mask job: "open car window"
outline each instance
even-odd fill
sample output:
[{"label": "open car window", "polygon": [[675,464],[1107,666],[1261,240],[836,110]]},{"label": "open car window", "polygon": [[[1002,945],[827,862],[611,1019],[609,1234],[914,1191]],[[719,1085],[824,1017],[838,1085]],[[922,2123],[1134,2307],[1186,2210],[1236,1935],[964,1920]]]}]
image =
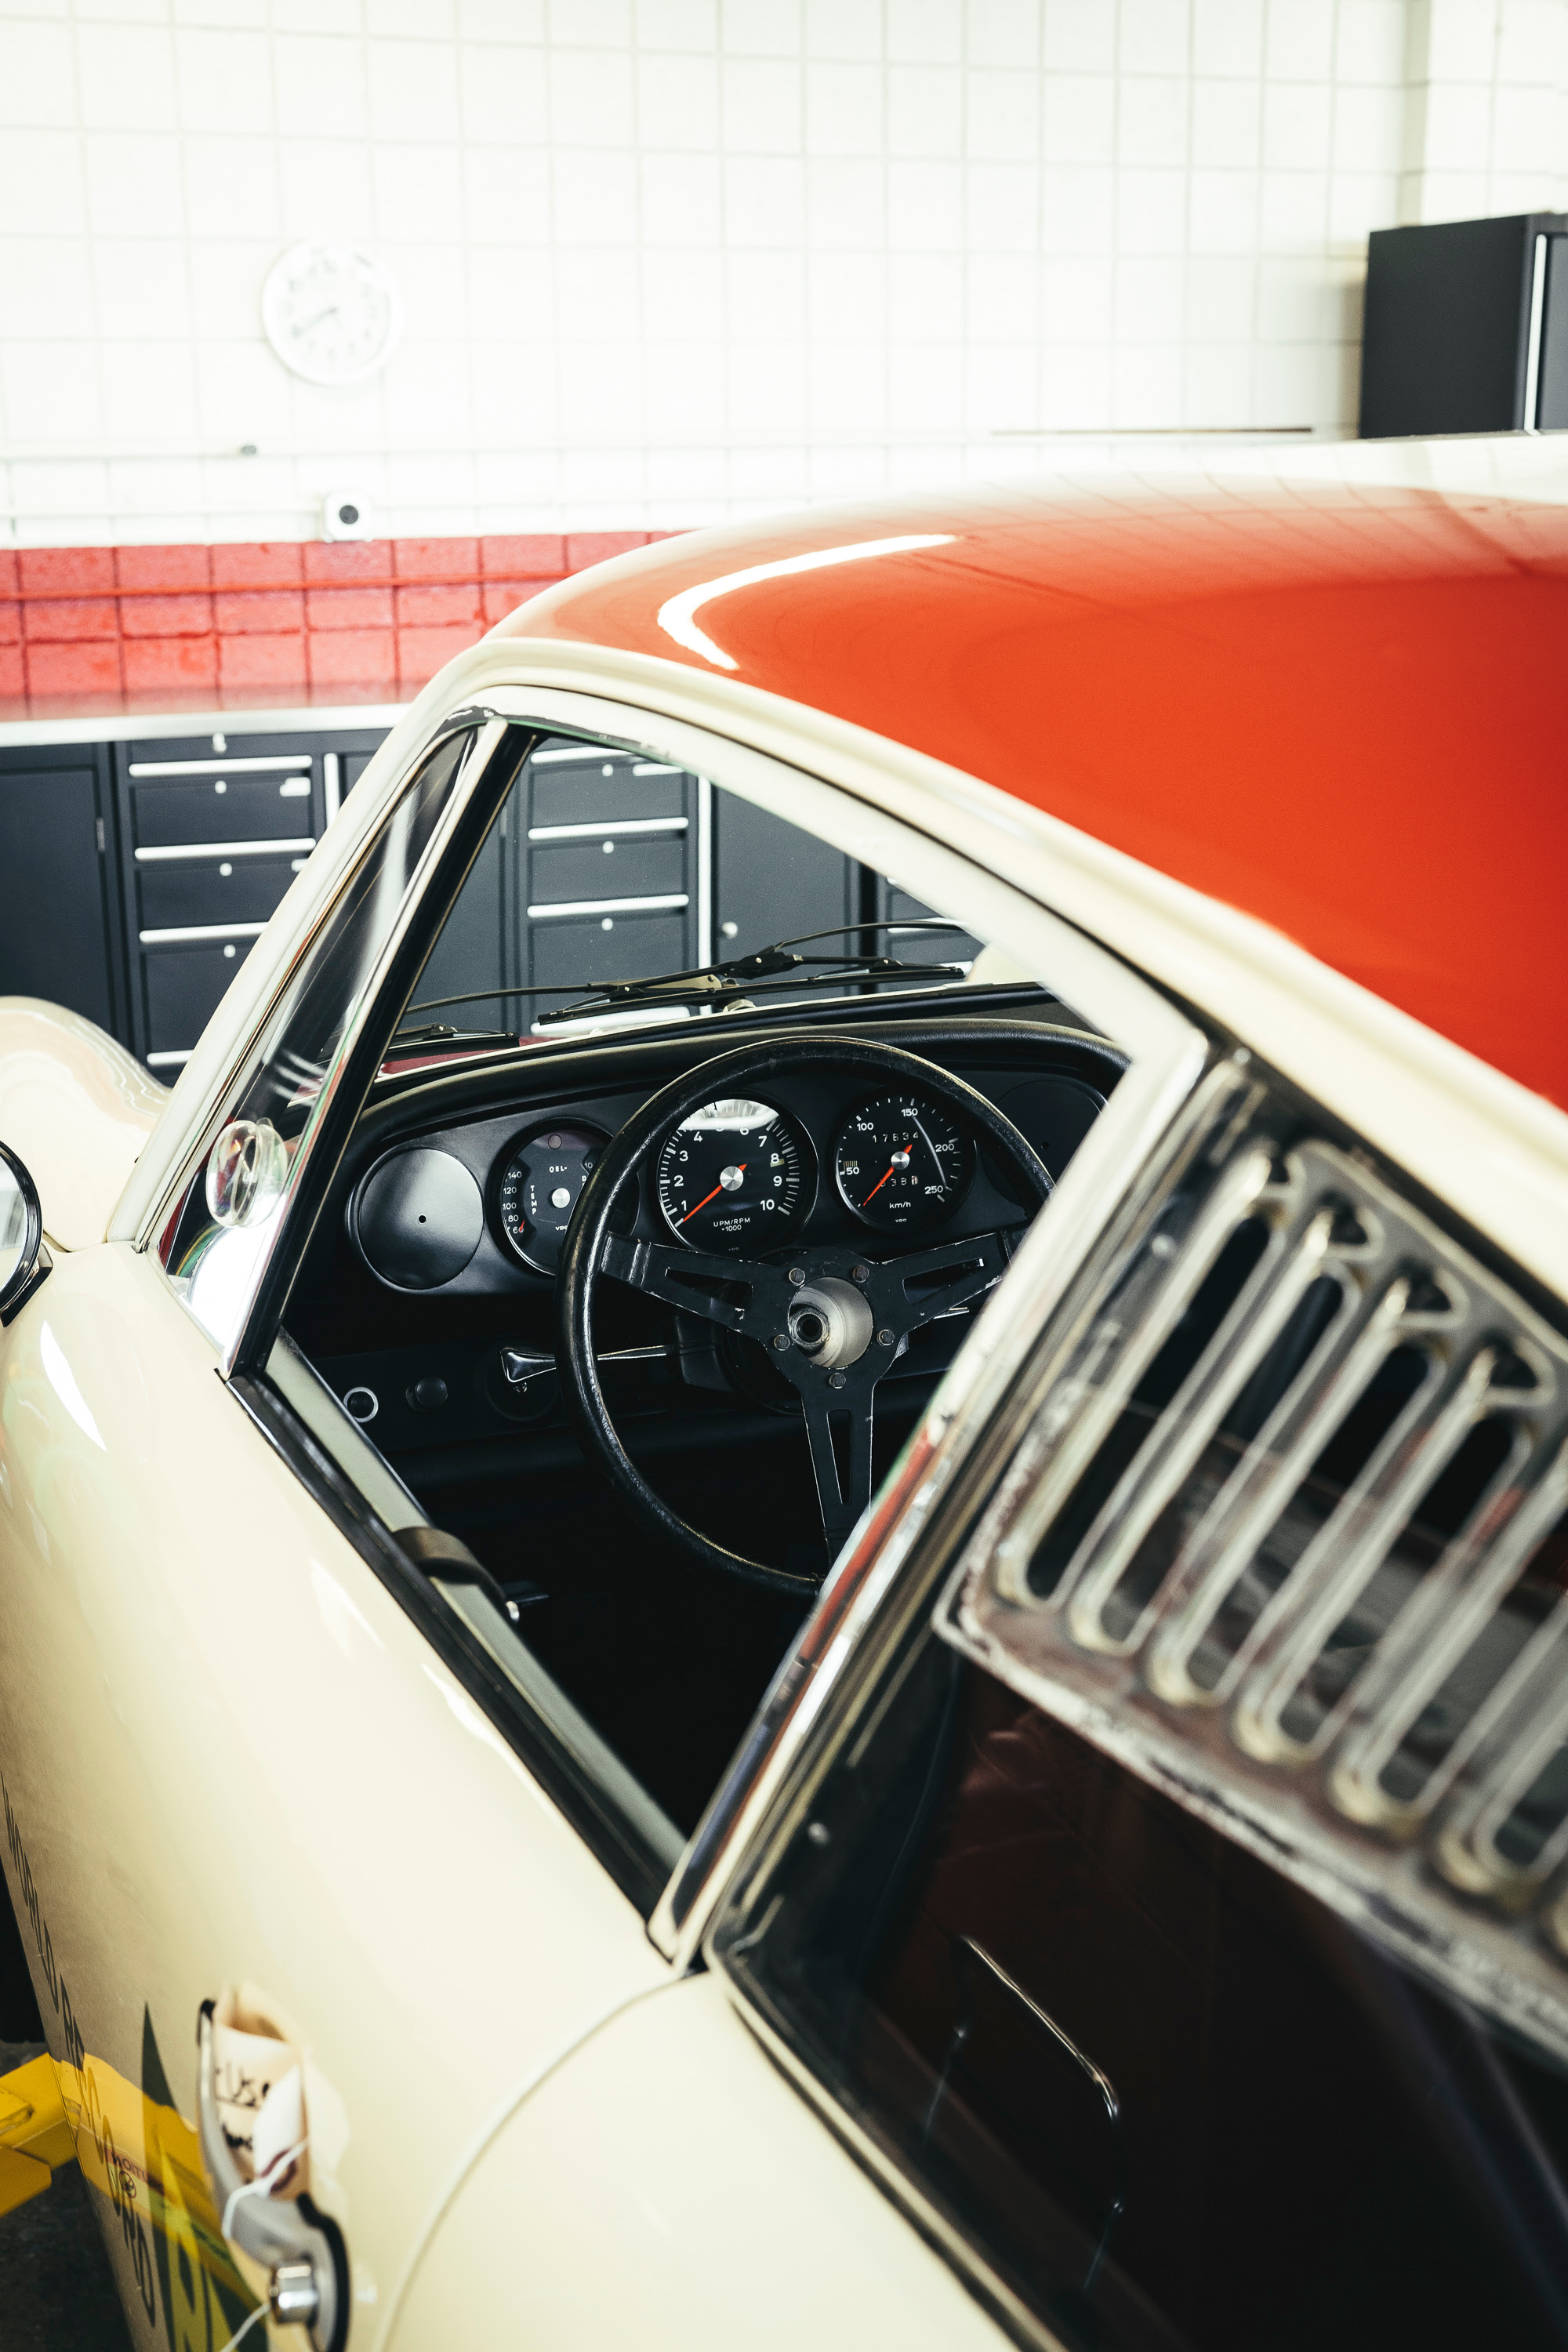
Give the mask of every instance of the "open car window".
[{"label": "open car window", "polygon": [[[983,950],[979,940],[903,887],[804,827],[681,767],[605,746],[548,738],[524,764],[433,948],[390,1050],[390,1059],[559,1034],[579,992],[726,962],[785,940],[809,940],[800,953],[820,959],[794,991],[776,974],[749,1003],[811,1002],[877,987],[875,979],[836,988],[827,958],[881,958],[903,963],[954,965],[966,976]],[[689,1017],[680,1006],[585,1006],[580,1017],[588,1025],[611,1027]],[[1017,977],[1005,965],[978,977]]]},{"label": "open car window", "polygon": [[[731,791],[691,766],[559,734],[530,738],[518,710],[515,764],[468,811],[461,884],[433,889],[424,948],[406,942],[402,1010],[380,1003],[381,1082],[368,1088],[288,1297],[284,1333],[315,1385],[310,1425],[352,1481],[353,1447],[333,1443],[332,1414],[379,1456],[422,1525],[399,1538],[485,1669],[470,1685],[534,1763],[519,1709],[551,1728],[558,1793],[590,1785],[578,1822],[611,1815],[644,1861],[622,1881],[638,1901],[697,1826],[847,1535],[926,1408],[1042,1201],[1120,1082],[1125,1057],[978,934],[984,872],[949,858],[963,908],[935,909],[896,875],[898,852],[922,836],[785,769]],[[612,1193],[613,1235],[592,1259],[592,1328],[575,1338],[560,1286],[575,1211],[596,1166],[651,1104],[695,1085],[713,1057],[779,1050],[797,1059],[659,1116]],[[805,962],[768,962],[717,1003],[581,1001],[589,989],[694,974],[804,938]],[[766,1332],[721,1328],[725,1294],[759,1296],[798,1244],[803,1311],[825,1278],[829,1322],[790,1322],[795,1283]],[[803,1349],[844,1345],[844,1365],[801,1355],[833,1402],[831,1466],[776,1347],[788,1325]],[[667,1520],[606,1477],[581,1415],[587,1366],[616,1438]],[[981,1139],[988,1118],[1022,1140],[1026,1173]],[[797,794],[798,822],[749,796],[771,781]],[[844,1297],[857,1279],[880,1304],[862,1331]],[[740,1576],[683,1546],[682,1528],[722,1548]],[[950,1116],[919,1089],[951,1087]],[[894,1265],[921,1253],[913,1289]]]}]

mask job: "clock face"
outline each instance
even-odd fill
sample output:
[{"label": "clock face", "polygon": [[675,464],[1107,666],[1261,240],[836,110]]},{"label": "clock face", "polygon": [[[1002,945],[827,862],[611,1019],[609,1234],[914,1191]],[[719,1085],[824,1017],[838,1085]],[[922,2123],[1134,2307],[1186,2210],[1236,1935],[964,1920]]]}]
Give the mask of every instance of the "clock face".
[{"label": "clock face", "polygon": [[402,325],[402,306],[396,287],[387,272],[367,254],[346,246],[307,241],[287,251],[271,268],[263,293],[263,326],[277,354],[294,373],[317,384],[345,384],[369,375],[389,357]]}]

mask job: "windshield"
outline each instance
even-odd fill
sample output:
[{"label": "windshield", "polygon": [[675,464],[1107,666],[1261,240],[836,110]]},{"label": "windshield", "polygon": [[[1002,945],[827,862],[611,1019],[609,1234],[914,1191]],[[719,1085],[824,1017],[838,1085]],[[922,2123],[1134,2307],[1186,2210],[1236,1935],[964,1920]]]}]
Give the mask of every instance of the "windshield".
[{"label": "windshield", "polygon": [[603,745],[555,738],[538,745],[523,767],[417,982],[391,1050],[398,1056],[526,1044],[570,1030],[685,1020],[704,1013],[890,990],[1021,982],[1025,978],[957,920],[819,837],[690,772]]}]

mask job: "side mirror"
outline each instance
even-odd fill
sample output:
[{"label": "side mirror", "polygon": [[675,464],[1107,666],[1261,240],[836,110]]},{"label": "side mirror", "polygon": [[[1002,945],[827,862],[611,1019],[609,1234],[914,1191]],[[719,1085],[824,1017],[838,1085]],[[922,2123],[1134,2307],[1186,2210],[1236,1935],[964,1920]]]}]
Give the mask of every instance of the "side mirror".
[{"label": "side mirror", "polygon": [[52,1268],[52,1262],[44,1243],[41,1207],[37,1188],[24,1162],[4,1144],[0,1144],[0,1325],[8,1324]]}]

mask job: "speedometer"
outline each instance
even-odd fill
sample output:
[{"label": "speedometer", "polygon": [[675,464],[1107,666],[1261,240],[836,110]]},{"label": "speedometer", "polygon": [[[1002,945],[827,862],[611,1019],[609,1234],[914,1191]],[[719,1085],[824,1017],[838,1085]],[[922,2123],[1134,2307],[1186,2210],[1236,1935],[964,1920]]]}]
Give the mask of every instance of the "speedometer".
[{"label": "speedometer", "polygon": [[701,1107],[669,1134],[659,1155],[657,1181],[658,1205],[671,1231],[692,1247],[743,1255],[779,1245],[790,1236],[809,1207],[812,1188],[810,1147],[797,1123],[770,1106],[747,1098],[724,1098]]},{"label": "speedometer", "polygon": [[868,1223],[892,1231],[916,1231],[934,1225],[962,1200],[974,1173],[975,1151],[972,1137],[933,1097],[913,1090],[875,1097],[858,1106],[844,1122],[836,1142],[835,1176],[844,1202]]}]

